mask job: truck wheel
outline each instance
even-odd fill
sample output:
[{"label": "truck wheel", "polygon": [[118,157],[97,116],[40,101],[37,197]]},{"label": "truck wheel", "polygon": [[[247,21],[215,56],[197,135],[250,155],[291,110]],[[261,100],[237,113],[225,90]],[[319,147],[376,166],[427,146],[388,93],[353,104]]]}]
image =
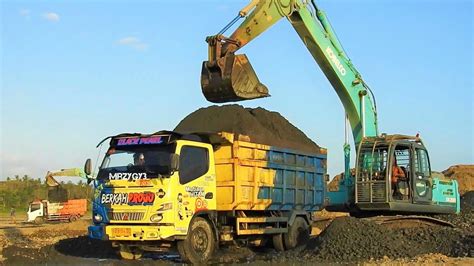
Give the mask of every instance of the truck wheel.
[{"label": "truck wheel", "polygon": [[310,235],[309,228],[305,220],[301,217],[296,217],[293,223],[289,228],[287,233],[283,235],[285,247],[287,250],[292,249],[305,243],[308,241]]},{"label": "truck wheel", "polygon": [[34,221],[35,224],[43,224],[44,223],[44,219],[41,217],[36,217]]},{"label": "truck wheel", "polygon": [[119,254],[122,259],[129,260],[136,260],[141,258],[143,254],[143,250],[140,249],[136,247],[131,247],[127,245],[120,245],[119,250]]},{"label": "truck wheel", "polygon": [[201,264],[205,263],[210,259],[215,248],[216,244],[213,233],[212,228],[208,221],[200,217],[198,217],[193,219],[192,223],[188,232],[186,239],[177,243],[177,248],[180,255],[183,261],[188,262],[195,264]]},{"label": "truck wheel", "polygon": [[78,220],[78,217],[74,215],[72,215],[69,219],[70,222],[74,222]]},{"label": "truck wheel", "polygon": [[273,245],[275,249],[275,250],[280,251],[285,251],[285,248],[283,242],[283,238],[282,234],[276,234],[274,235],[273,236]]}]

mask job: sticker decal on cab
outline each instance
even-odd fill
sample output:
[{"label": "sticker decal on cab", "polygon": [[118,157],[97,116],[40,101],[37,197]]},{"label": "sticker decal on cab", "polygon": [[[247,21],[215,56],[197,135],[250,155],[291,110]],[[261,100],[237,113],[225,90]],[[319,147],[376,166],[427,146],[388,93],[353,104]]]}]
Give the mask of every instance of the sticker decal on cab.
[{"label": "sticker decal on cab", "polygon": [[148,192],[126,193],[105,193],[101,195],[101,204],[122,205],[152,205],[154,201],[155,197],[155,193],[146,191]]},{"label": "sticker decal on cab", "polygon": [[109,180],[126,180],[130,181],[130,180],[134,181],[139,180],[148,179],[147,174],[148,173],[109,173]]}]

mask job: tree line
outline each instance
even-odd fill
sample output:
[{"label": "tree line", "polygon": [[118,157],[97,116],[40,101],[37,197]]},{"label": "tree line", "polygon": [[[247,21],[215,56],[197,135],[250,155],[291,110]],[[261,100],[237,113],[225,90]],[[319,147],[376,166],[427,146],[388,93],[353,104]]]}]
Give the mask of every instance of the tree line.
[{"label": "tree line", "polygon": [[[14,208],[18,211],[23,210],[27,210],[28,206],[31,201],[48,199],[48,194],[51,194],[51,189],[48,188],[46,181],[39,178],[35,179],[27,175],[21,177],[17,175],[12,178],[7,176],[6,181],[0,181],[0,211],[7,212],[12,208]],[[66,191],[68,199],[78,199],[85,198],[89,200],[92,197],[93,193],[92,187],[82,180],[81,180],[76,184],[70,181],[66,182],[60,182],[60,186],[62,190]]]}]

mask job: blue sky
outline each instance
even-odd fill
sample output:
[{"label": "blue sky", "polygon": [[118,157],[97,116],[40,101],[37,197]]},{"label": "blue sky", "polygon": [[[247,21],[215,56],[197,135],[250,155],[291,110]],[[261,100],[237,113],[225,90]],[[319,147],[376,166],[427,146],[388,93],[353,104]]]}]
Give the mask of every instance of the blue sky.
[{"label": "blue sky", "polygon": [[[227,24],[248,1],[1,1],[1,179],[17,174],[43,177],[47,170],[82,166],[86,158],[96,159],[98,151],[95,146],[103,137],[124,132],[153,132],[163,129],[171,129],[190,112],[208,105],[201,93],[199,81],[202,61],[207,58],[206,36],[214,34]],[[473,112],[473,2],[468,0],[440,1],[374,1],[340,1],[319,0],[319,7],[326,11],[344,47],[356,67],[373,90],[377,99],[380,131],[390,133],[421,134],[429,150],[433,170],[445,170],[449,165],[474,163]],[[343,170],[344,110],[335,92],[289,23],[283,20],[241,50],[247,54],[260,78],[270,90],[273,97],[240,103],[249,107],[260,107],[279,112],[321,146],[328,148],[328,165],[331,176]]]}]

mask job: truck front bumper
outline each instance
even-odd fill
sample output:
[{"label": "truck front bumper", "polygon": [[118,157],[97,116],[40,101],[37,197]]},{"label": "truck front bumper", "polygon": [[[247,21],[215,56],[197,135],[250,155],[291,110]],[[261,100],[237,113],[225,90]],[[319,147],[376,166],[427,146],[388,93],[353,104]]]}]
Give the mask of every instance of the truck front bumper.
[{"label": "truck front bumper", "polygon": [[148,241],[169,239],[170,237],[175,236],[177,232],[175,230],[174,226],[161,226],[125,225],[93,225],[88,227],[88,234],[90,238],[104,240],[112,240],[117,241],[121,240],[128,241]]}]

